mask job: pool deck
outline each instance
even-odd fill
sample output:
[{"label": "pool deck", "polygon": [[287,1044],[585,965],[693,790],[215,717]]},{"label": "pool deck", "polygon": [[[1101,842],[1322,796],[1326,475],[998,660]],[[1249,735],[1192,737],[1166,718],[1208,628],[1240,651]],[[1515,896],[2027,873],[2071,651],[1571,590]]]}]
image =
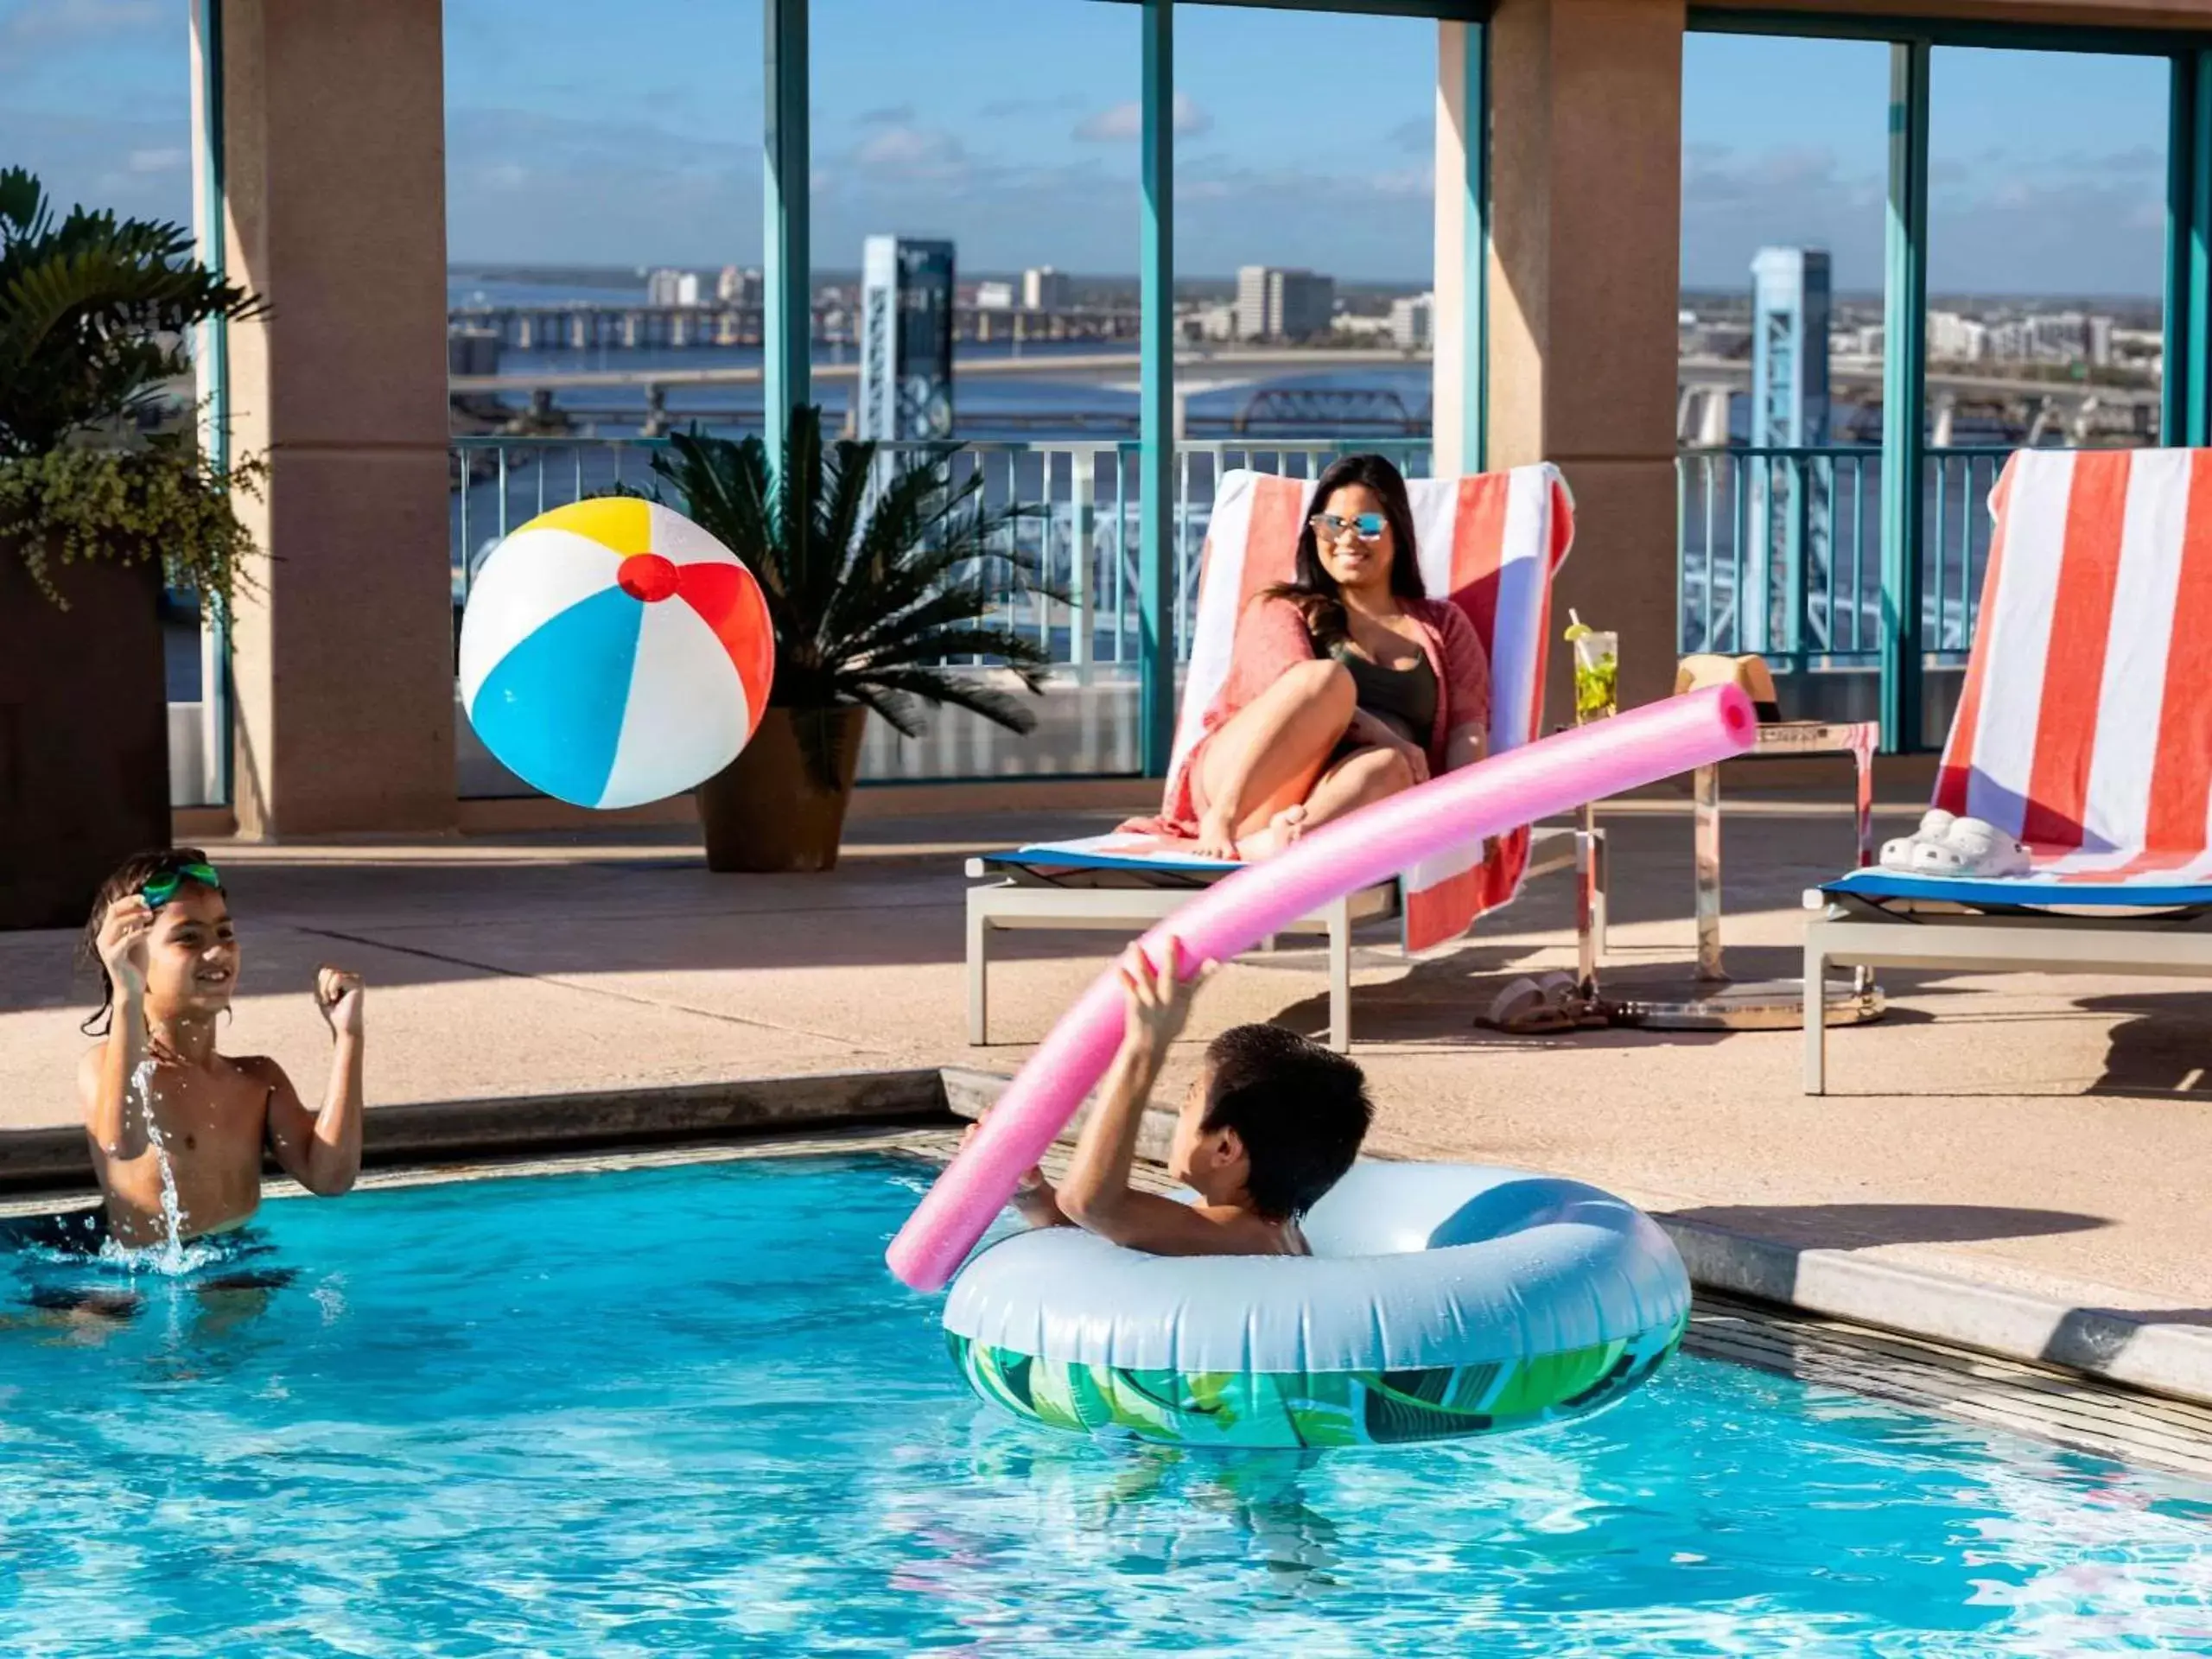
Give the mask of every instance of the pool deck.
[{"label": "pool deck", "polygon": [[[1410,966],[1382,940],[1357,957],[1354,1038],[1381,1104],[1377,1151],[1525,1164],[1604,1183],[1668,1215],[1703,1278],[1783,1300],[2149,1382],[2196,1369],[2212,1389],[2212,1001],[2191,982],[2046,976],[1891,976],[1886,1021],[1831,1034],[1831,1096],[1799,1094],[1800,1034],[1605,1033],[1512,1039],[1471,1027],[1495,988],[1512,975],[1571,963],[1567,884],[1553,877],[1447,954]],[[308,1091],[319,1085],[327,1040],[306,990],[318,961],[355,967],[370,980],[368,1089],[377,1107],[695,1085],[739,1077],[962,1066],[1010,1072],[1110,954],[1108,934],[1004,935],[993,982],[995,1047],[963,1044],[963,855],[1105,825],[1094,795],[1087,810],[869,817],[854,825],[843,868],[823,877],[712,877],[682,828],[211,849],[228,875],[248,957],[229,1048],[275,1053]],[[1848,861],[1849,823],[1827,794],[1730,800],[1726,842],[1729,966],[1741,978],[1794,971],[1803,889]],[[87,982],[72,971],[73,936],[0,934],[0,1131],[67,1126]],[[1685,976],[1692,947],[1688,805],[1670,798],[1611,808],[1613,926],[1608,976],[1616,985]],[[1242,1020],[1279,1019],[1317,1031],[1325,1014],[1319,952],[1289,950],[1233,964],[1209,994],[1172,1085],[1210,1031]]]}]

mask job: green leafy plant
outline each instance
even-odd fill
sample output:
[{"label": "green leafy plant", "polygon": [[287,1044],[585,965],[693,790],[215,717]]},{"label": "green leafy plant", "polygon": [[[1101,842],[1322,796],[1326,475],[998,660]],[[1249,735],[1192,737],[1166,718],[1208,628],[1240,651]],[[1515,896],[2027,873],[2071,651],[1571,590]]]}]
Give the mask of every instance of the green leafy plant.
[{"label": "green leafy plant", "polygon": [[[873,442],[841,441],[824,446],[818,409],[794,409],[779,472],[772,475],[766,443],[678,433],[653,470],[680,499],[680,509],[742,559],[760,581],[773,623],[777,658],[770,704],[799,714],[862,705],[910,738],[921,731],[915,704],[959,706],[1017,733],[1033,729],[1035,715],[1006,693],[946,664],[956,658],[984,658],[1004,666],[1033,695],[1039,690],[1050,656],[1037,641],[990,619],[1007,593],[1043,592],[1033,561],[1018,550],[1013,527],[1039,509],[986,505],[980,471],[956,482],[950,449],[899,464]],[[796,727],[817,784],[836,788],[836,760],[823,720],[799,720]]]},{"label": "green leafy plant", "polygon": [[217,614],[227,614],[254,544],[232,508],[232,491],[257,492],[264,475],[258,462],[242,463],[221,476],[184,435],[138,439],[126,429],[156,404],[164,384],[190,372],[189,331],[211,319],[246,320],[262,313],[261,302],[199,264],[183,227],[76,207],[60,219],[38,180],[24,168],[0,168],[0,537],[14,543],[38,588],[60,607],[67,603],[54,581],[56,567],[97,559],[127,564],[159,562],[171,587],[196,588]]},{"label": "green leafy plant", "polygon": [[55,567],[97,559],[125,565],[157,563],[169,588],[195,590],[213,615],[226,620],[238,592],[252,585],[245,563],[256,550],[251,535],[234,512],[233,492],[258,495],[265,472],[259,461],[247,461],[219,476],[198,449],[174,436],[127,451],[66,448],[25,458],[0,460],[0,539],[14,543],[35,584],[55,606],[68,609],[67,600],[54,582]]},{"label": "green leafy plant", "polygon": [[181,226],[75,207],[60,223],[41,182],[26,169],[0,168],[0,455],[22,456],[49,452],[78,432],[140,413],[156,397],[163,383],[189,372],[188,331],[212,319],[242,320],[260,314],[261,302],[194,259],[191,236]]}]

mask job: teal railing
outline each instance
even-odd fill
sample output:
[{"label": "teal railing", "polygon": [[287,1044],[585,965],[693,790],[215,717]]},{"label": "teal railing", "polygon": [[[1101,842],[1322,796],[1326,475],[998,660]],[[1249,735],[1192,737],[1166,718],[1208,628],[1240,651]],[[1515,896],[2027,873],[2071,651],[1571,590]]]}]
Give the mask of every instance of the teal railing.
[{"label": "teal railing", "polygon": [[[1878,662],[1882,615],[1880,493],[1883,458],[1878,448],[1823,447],[1689,449],[1678,454],[1678,642],[1681,651],[1763,654],[1779,670],[1799,671],[1869,667]],[[1926,652],[1937,666],[1961,662],[1972,639],[1992,526],[1986,502],[2011,448],[1993,446],[1929,448],[1924,463],[1922,616]]]},{"label": "teal railing", "polygon": [[[1138,655],[1137,592],[1139,555],[1138,443],[1119,440],[966,442],[948,452],[957,480],[981,474],[983,499],[994,507],[1020,502],[1034,510],[1010,531],[1057,599],[1009,589],[1001,599],[1001,619],[1039,638],[1058,663],[1081,668],[1135,664]],[[476,565],[506,533],[543,511],[620,485],[653,487],[652,455],[666,441],[641,438],[530,438],[490,435],[452,440],[452,547],[455,605],[462,603]],[[1299,477],[1313,477],[1337,455],[1355,451],[1384,452],[1411,476],[1427,475],[1428,441],[1360,438],[1187,442],[1178,446],[1171,518],[1179,660],[1186,658],[1200,561],[1217,479],[1238,467]],[[945,447],[903,442],[883,446],[893,454],[944,451]]]}]

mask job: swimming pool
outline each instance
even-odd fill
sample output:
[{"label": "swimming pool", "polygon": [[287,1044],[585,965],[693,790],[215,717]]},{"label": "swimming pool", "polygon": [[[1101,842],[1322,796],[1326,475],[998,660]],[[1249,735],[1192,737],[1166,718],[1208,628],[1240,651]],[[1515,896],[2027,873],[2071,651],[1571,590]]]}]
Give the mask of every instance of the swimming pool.
[{"label": "swimming pool", "polygon": [[1198,1454],[1065,1437],[1000,1416],[969,1396],[944,1355],[936,1310],[884,1274],[880,1251],[931,1173],[891,1158],[746,1161],[410,1187],[267,1207],[264,1253],[232,1266],[296,1273],[279,1288],[211,1294],[142,1276],[138,1314],[124,1324],[29,1309],[32,1293],[86,1280],[86,1267],[17,1260],[0,1272],[0,1651],[22,1656],[1046,1652],[1966,1655],[2212,1649],[2212,1489],[1977,1431],[1751,1370],[1688,1357],[1606,1415],[1516,1438],[1392,1452]]}]

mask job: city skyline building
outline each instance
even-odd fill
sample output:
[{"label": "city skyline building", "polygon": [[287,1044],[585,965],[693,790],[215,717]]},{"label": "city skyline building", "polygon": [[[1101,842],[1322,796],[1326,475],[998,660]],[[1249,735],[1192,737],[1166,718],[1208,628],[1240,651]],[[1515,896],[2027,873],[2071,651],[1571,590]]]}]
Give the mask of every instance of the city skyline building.
[{"label": "city skyline building", "polygon": [[1389,319],[1389,331],[1395,344],[1403,350],[1414,350],[1432,346],[1433,338],[1434,293],[1427,292],[1415,296],[1402,296],[1392,302]]},{"label": "city skyline building", "polygon": [[1328,333],[1335,308],[1335,278],[1307,270],[1249,264],[1238,269],[1236,305],[1237,338],[1262,340],[1300,340]]},{"label": "city skyline building", "polygon": [[1021,281],[1021,296],[1024,308],[1030,310],[1065,310],[1072,308],[1072,284],[1069,275],[1049,265],[1025,269]]}]

